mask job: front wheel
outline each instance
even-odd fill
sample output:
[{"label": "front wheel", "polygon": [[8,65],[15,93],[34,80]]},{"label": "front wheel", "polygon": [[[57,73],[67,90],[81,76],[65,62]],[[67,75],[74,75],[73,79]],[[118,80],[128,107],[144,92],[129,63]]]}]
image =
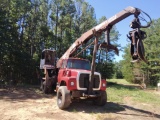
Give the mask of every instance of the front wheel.
[{"label": "front wheel", "polygon": [[96,105],[103,106],[106,104],[107,100],[107,95],[106,91],[100,91],[100,96],[92,102]]},{"label": "front wheel", "polygon": [[71,102],[71,99],[70,92],[67,88],[66,86],[60,86],[57,92],[57,104],[60,109],[63,109],[68,108]]}]

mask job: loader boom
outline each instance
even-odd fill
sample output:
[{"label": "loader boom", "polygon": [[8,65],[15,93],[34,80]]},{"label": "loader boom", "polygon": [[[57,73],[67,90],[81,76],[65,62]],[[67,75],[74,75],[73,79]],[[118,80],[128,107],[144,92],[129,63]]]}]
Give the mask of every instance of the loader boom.
[{"label": "loader boom", "polygon": [[93,37],[95,33],[100,33],[100,34],[105,31],[107,31],[107,28],[109,31],[111,27],[117,23],[131,15],[139,16],[138,15],[140,14],[140,10],[138,8],[130,7],[130,6],[126,8],[120,12],[116,14],[110,18],[98,25],[88,31],[83,34],[82,35],[82,36],[75,41],[70,47],[63,55],[59,60],[57,63],[57,65],[58,69],[61,65],[62,59],[66,59],[70,57],[72,57],[73,53],[77,50],[78,47],[84,43],[88,42],[88,40],[89,40]]}]

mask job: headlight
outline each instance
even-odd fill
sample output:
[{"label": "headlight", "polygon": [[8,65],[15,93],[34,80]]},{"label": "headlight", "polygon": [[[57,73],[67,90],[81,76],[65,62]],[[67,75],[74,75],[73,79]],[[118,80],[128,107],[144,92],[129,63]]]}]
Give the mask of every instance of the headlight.
[{"label": "headlight", "polygon": [[70,83],[72,87],[73,85],[74,87],[74,82],[73,81]]},{"label": "headlight", "polygon": [[102,87],[106,87],[106,84],[104,83],[102,83]]}]

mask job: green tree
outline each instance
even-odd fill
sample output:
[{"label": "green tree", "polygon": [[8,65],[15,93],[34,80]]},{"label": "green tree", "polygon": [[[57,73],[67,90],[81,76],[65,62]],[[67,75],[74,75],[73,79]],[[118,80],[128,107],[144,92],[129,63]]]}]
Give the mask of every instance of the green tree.
[{"label": "green tree", "polygon": [[[148,64],[142,62],[135,64],[131,64],[131,63],[127,61],[129,61],[131,60],[129,54],[129,46],[125,48],[124,55],[124,60],[122,63],[123,67],[122,71],[125,78],[126,79],[129,81],[136,82],[137,76],[142,76],[142,74],[144,78],[141,77],[140,79],[140,83],[142,83],[143,79],[145,79],[145,83],[151,85],[156,85],[157,83],[160,79],[160,73],[159,75],[160,69],[160,48],[159,44],[160,36],[160,19],[156,19],[158,20],[153,20],[151,27],[147,28],[148,29],[143,29],[146,33],[147,34],[147,38],[144,40],[143,41],[145,49],[145,56],[148,61]],[[128,72],[128,71],[132,71],[133,72]]]},{"label": "green tree", "polygon": [[124,48],[124,52],[123,59],[125,59],[121,61],[122,71],[122,73],[125,79],[129,82],[134,82],[134,77],[133,70],[134,66],[133,65],[130,61],[131,61],[130,50],[129,44],[128,46]]},{"label": "green tree", "polygon": [[[41,52],[44,48],[53,48],[57,50],[58,58],[68,49],[71,44],[85,32],[94,27],[97,23],[95,12],[93,7],[83,0],[22,0],[7,0],[3,1],[1,0],[0,9],[0,16],[1,14],[0,23],[0,79],[4,79],[8,82],[13,79],[15,83],[22,84],[20,83],[36,84],[38,83],[36,71],[39,70],[39,60]],[[104,69],[104,66],[108,66],[110,70],[108,73],[110,72],[113,65],[112,62],[108,64],[109,59],[112,60],[112,55],[107,55],[109,54],[104,53],[103,60],[104,58],[103,64],[96,65],[103,67],[104,71],[109,69]],[[93,46],[92,46],[80,55],[82,57],[91,59],[92,57]],[[81,49],[94,40],[92,38],[87,44],[83,44],[80,48]],[[115,37],[118,33],[114,34],[117,30],[111,34]],[[112,39],[118,39],[114,37]],[[106,71],[103,72],[105,75]]]},{"label": "green tree", "polygon": [[147,35],[147,37],[144,41],[146,56],[149,62],[149,65],[145,64],[142,65],[143,70],[144,70],[147,75],[145,76],[148,76],[148,80],[147,82],[152,85],[156,85],[159,80],[160,82],[160,46],[159,42],[160,38],[160,19],[156,19],[158,20],[153,20],[151,25],[152,26],[146,29],[144,29]]},{"label": "green tree", "polygon": [[118,61],[120,62],[115,62],[114,65],[114,71],[115,73],[114,78],[118,79],[122,79],[124,77],[122,71],[122,66],[123,68],[122,63],[122,61]]}]

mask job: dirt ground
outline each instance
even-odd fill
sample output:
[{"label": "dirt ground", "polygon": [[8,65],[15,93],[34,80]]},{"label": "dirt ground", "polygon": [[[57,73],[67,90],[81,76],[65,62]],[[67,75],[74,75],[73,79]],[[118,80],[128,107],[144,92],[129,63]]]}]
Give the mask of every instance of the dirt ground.
[{"label": "dirt ground", "polygon": [[5,89],[7,88],[0,89],[0,120],[159,120],[160,118],[160,106],[152,106],[148,104],[141,104],[133,102],[130,98],[125,98],[123,99],[127,102],[124,104],[120,104],[111,102],[107,102],[106,106],[101,107],[93,105],[90,101],[85,101],[73,102],[69,108],[69,109],[65,110],[61,110],[57,107],[56,100],[56,93],[55,93],[51,95],[45,95],[41,93],[42,92],[37,89],[39,88],[35,88],[31,87],[33,88],[15,88]]}]

